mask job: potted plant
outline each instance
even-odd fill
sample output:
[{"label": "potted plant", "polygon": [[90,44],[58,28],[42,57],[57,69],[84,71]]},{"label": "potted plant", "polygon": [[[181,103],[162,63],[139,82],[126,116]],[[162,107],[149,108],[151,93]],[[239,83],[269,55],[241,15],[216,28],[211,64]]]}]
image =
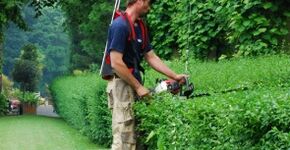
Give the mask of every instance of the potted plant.
[{"label": "potted plant", "polygon": [[36,114],[36,110],[37,104],[39,100],[39,96],[35,93],[31,92],[22,92],[19,90],[15,90],[14,92],[14,96],[21,101],[21,105],[22,111],[21,113],[26,114]]}]

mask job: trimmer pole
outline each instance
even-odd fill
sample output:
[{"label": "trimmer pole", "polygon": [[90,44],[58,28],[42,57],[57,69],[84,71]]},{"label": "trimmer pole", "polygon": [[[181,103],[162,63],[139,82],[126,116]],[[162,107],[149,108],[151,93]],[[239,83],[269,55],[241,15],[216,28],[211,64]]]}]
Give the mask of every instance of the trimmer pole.
[{"label": "trimmer pole", "polygon": [[190,37],[191,20],[191,3],[189,2],[190,3],[189,6],[189,16],[188,31],[187,46],[186,53],[185,72],[187,74],[189,74],[188,69],[189,54],[189,50],[190,40],[189,35]]},{"label": "trimmer pole", "polygon": [[[114,19],[115,12],[119,9],[120,5],[120,1],[122,0],[116,0],[115,2],[114,9],[112,14],[111,21],[109,25],[110,27]],[[106,42],[105,49],[103,53],[102,63],[101,66],[100,71],[100,75],[101,75],[105,61],[107,46],[108,48],[108,39]]]}]

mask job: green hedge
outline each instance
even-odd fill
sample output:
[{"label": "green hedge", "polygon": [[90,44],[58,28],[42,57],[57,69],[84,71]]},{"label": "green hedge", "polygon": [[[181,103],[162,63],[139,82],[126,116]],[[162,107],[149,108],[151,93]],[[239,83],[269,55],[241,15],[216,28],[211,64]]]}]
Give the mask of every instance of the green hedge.
[{"label": "green hedge", "polygon": [[8,101],[5,95],[1,93],[0,94],[0,116],[2,116],[6,114],[7,112],[8,105]]},{"label": "green hedge", "polygon": [[74,76],[69,76],[63,77],[58,79],[53,82],[50,88],[52,92],[53,99],[55,102],[57,111],[68,123],[72,125],[86,135],[93,141],[97,143],[105,146],[109,146],[111,142],[111,116],[109,111],[107,105],[105,90],[105,82],[96,75],[90,74]]},{"label": "green hedge", "polygon": [[[225,91],[231,89],[237,89],[246,88],[250,89],[262,86],[281,86],[281,87],[290,85],[287,81],[290,80],[290,55],[276,55],[274,56],[267,56],[252,58],[233,59],[229,60],[224,60],[217,62],[209,62],[203,63],[192,60],[189,61],[189,73],[191,81],[195,84],[196,88],[195,93],[212,93]],[[152,69],[147,72],[146,81],[146,85],[151,88],[155,83],[155,79],[164,77]],[[176,60],[171,62],[167,62],[168,65],[175,70],[180,73],[184,73],[185,67],[184,63],[180,62],[180,60]]]},{"label": "green hedge", "polygon": [[139,130],[146,133],[142,140],[147,143],[150,149],[269,149],[286,148],[290,146],[290,121],[289,117],[290,113],[290,93],[289,89],[275,88],[263,88],[252,91],[237,92],[220,95],[218,94],[210,97],[198,98],[194,100],[183,101],[177,98],[172,99],[171,95],[164,95],[155,97],[155,101],[148,105],[139,102],[135,107],[138,117],[141,122],[139,126]]},{"label": "green hedge", "polygon": [[[275,56],[267,56],[255,58],[248,58],[228,60],[224,60],[217,63],[213,62],[202,63],[194,61],[190,61],[190,76],[196,87],[195,93],[211,93],[211,96],[191,99],[187,101],[181,100],[178,97],[167,94],[157,95],[150,105],[140,102],[135,107],[136,116],[141,122],[138,129],[144,134],[141,139],[151,149],[208,149],[212,147],[219,149],[242,149],[246,148],[255,149],[263,149],[287,146],[288,137],[287,130],[287,126],[290,126],[287,116],[289,111],[287,104],[289,99],[290,75],[290,56],[280,55]],[[111,141],[111,116],[107,106],[106,95],[104,91],[106,86],[104,81],[97,75],[82,75],[78,76],[70,76],[61,78],[55,81],[51,87],[54,98],[59,112],[66,120],[79,129],[97,143],[101,144],[110,145]],[[155,78],[162,78],[163,76],[150,69],[146,73],[146,87],[154,87]],[[166,63],[177,72],[183,73],[184,63],[178,60]],[[231,93],[222,94],[222,92],[231,89],[238,89],[242,87],[249,89],[245,91],[238,90]]]}]

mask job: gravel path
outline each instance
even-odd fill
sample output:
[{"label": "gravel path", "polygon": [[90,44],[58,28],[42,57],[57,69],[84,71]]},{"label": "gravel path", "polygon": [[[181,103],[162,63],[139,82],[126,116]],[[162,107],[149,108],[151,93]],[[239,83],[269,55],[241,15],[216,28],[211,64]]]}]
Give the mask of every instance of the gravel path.
[{"label": "gravel path", "polygon": [[37,115],[45,116],[54,117],[59,117],[59,116],[55,111],[54,113],[54,109],[52,105],[39,105],[37,108],[36,113],[37,111]]}]

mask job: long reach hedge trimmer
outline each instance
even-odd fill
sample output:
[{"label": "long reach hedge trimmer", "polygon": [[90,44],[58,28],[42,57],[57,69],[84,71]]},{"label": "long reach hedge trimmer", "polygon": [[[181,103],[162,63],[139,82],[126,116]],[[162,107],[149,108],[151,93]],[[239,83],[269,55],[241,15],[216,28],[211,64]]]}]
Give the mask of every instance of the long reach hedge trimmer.
[{"label": "long reach hedge trimmer", "polygon": [[169,92],[176,95],[177,94],[179,93],[181,97],[182,96],[186,96],[184,97],[189,98],[193,92],[194,90],[194,86],[192,82],[191,84],[188,77],[187,77],[183,79],[186,81],[182,84],[181,84],[174,80],[170,79],[157,79],[156,82],[157,84],[155,88],[151,90],[152,94],[160,93],[165,92]]},{"label": "long reach hedge trimmer", "polygon": [[[185,82],[184,84],[180,84],[176,81],[171,79],[167,79],[159,80],[156,81],[157,85],[152,91],[153,95],[155,93],[160,93],[165,91],[169,91],[170,93],[175,94],[180,93],[180,96],[184,96],[187,98],[191,98],[194,91],[194,84],[189,81],[189,77],[186,77],[184,78]],[[189,50],[189,48],[190,42],[188,37],[187,40],[187,45],[185,57],[186,57],[185,68],[185,74],[189,74],[188,69]],[[191,23],[191,3],[189,6],[189,13],[188,32],[188,36],[189,36],[190,27]]]}]

